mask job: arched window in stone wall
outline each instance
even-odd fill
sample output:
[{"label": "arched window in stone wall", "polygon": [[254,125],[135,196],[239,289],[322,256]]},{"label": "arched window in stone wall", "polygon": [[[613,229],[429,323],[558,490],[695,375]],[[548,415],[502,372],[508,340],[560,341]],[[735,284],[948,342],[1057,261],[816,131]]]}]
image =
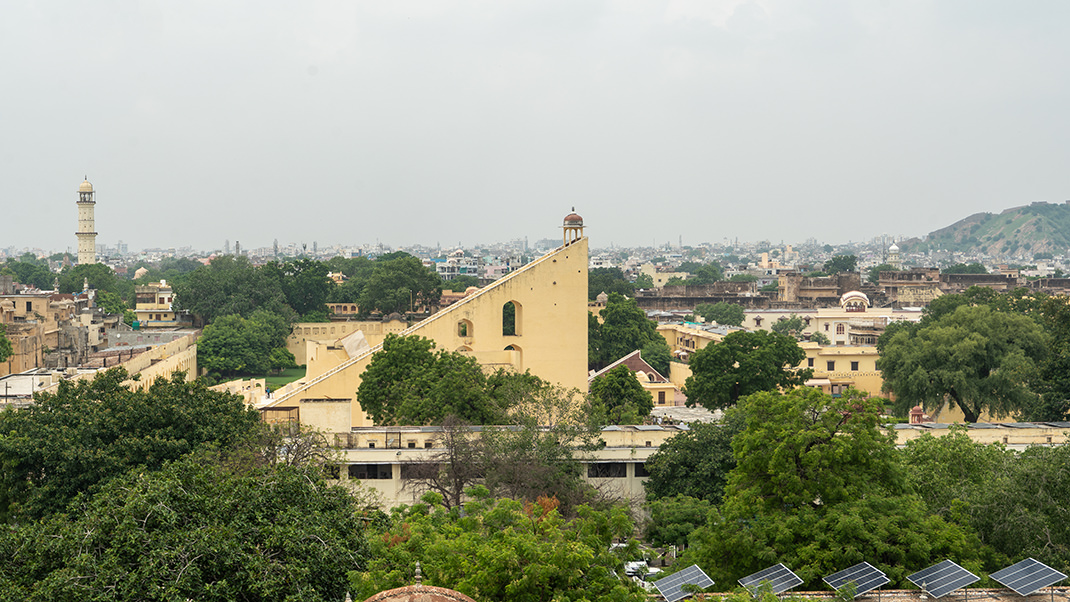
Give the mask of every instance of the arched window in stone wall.
[{"label": "arched window in stone wall", "polygon": [[503,309],[502,332],[503,336],[518,336],[522,335],[522,307],[517,301],[509,301],[503,305]]},{"label": "arched window in stone wall", "polygon": [[473,325],[471,321],[467,319],[461,319],[457,325],[457,335],[461,337],[473,337]]}]

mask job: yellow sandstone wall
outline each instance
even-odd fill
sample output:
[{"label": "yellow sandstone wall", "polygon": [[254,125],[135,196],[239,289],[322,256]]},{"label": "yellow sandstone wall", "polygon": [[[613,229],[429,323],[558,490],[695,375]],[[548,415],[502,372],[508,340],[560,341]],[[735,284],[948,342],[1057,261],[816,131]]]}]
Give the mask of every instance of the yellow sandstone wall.
[{"label": "yellow sandstone wall", "polygon": [[[522,371],[527,370],[552,383],[581,390],[587,388],[587,282],[588,238],[582,238],[555,250],[400,333],[406,335],[419,335],[434,340],[439,348],[471,354],[488,369],[506,366]],[[344,361],[339,354],[321,353],[317,360],[317,373],[278,391],[269,408],[298,407],[304,423],[306,411],[316,414],[319,428],[331,432],[346,432],[352,426],[370,426],[371,422],[355,401],[361,375],[380,345],[374,345],[370,351]],[[503,307],[509,301],[516,306],[516,334],[507,336],[502,333]],[[325,424],[342,412],[324,412],[322,403],[351,404],[349,423]],[[340,363],[328,370],[322,363],[329,359]]]}]

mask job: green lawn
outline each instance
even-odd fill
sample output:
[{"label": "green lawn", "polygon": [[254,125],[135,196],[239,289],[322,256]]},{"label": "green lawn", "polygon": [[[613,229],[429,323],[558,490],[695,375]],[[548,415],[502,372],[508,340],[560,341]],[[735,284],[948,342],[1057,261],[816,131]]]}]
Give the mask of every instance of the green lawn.
[{"label": "green lawn", "polygon": [[[271,374],[262,376],[266,381],[266,386],[274,391],[287,384],[303,377],[307,371],[304,366],[296,368],[283,370],[280,374]],[[259,376],[254,378],[260,378]]]}]

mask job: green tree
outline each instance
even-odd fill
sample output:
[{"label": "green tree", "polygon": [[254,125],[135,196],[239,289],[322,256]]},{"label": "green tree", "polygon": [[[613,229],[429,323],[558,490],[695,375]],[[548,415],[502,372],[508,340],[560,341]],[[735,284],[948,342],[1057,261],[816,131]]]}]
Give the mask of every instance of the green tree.
[{"label": "green tree", "polygon": [[695,269],[692,276],[688,278],[685,284],[690,285],[709,285],[723,280],[723,271],[720,265],[714,261],[703,265]]},{"label": "green tree", "polygon": [[479,280],[477,277],[469,275],[461,275],[443,283],[444,288],[456,292],[465,292],[470,287],[479,287]]},{"label": "green tree", "polygon": [[607,423],[621,425],[641,423],[642,419],[650,414],[653,407],[653,398],[649,391],[644,389],[632,371],[626,365],[621,365],[592,380],[590,387],[592,399],[597,410],[605,415]]},{"label": "green tree", "polygon": [[597,493],[582,477],[582,466],[575,453],[594,450],[600,446],[601,429],[605,424],[599,412],[595,411],[589,398],[575,390],[566,390],[560,386],[543,385],[538,387],[524,387],[512,389],[516,395],[507,402],[508,412],[504,421],[508,428],[484,428],[481,435],[483,482],[494,496],[533,501],[540,497],[554,497],[560,502],[563,515],[571,515],[574,508],[597,498]]},{"label": "green tree", "polygon": [[[10,270],[14,277],[15,282],[35,287],[42,290],[48,290],[52,288],[56,275],[49,270],[47,262],[43,262],[32,257],[29,261],[25,259],[20,260],[8,259],[4,267]],[[22,258],[26,258],[25,254]]]},{"label": "green tree", "polygon": [[1035,402],[1036,395],[1029,386],[1039,379],[1038,364],[1046,354],[1047,337],[1040,327],[1029,317],[990,310],[989,306],[962,306],[933,320],[926,320],[916,329],[901,329],[885,342],[876,366],[883,374],[886,390],[896,392],[896,411],[903,415],[915,404],[930,410],[939,409],[946,402],[962,411],[966,422],[976,422],[982,414],[1011,415]]},{"label": "green tree", "polygon": [[841,273],[858,271],[857,266],[858,258],[854,255],[836,255],[823,264],[823,271],[831,275]]},{"label": "green tree", "polygon": [[270,312],[259,310],[252,313],[248,319],[236,314],[222,316],[204,329],[202,337],[198,342],[198,362],[208,373],[223,376],[266,374],[273,367],[272,356],[275,349],[284,348],[290,328],[284,318]]},{"label": "green tree", "polygon": [[820,332],[814,332],[809,335],[810,342],[816,343],[820,345],[830,345],[831,343],[830,339],[827,336]]},{"label": "green tree", "polygon": [[649,289],[654,288],[654,282],[652,276],[648,274],[640,274],[636,279],[634,285],[635,289]]},{"label": "green tree", "polygon": [[376,425],[391,425],[395,424],[418,425],[439,423],[447,416],[453,416],[472,424],[491,424],[501,420],[502,408],[497,407],[486,389],[486,378],[475,358],[458,353],[442,350],[435,351],[434,341],[418,336],[400,336],[389,334],[384,341],[382,350],[375,354],[362,376],[357,396],[362,409],[369,414]]},{"label": "green tree", "polygon": [[721,501],[728,475],[736,464],[731,445],[732,439],[743,429],[743,422],[737,413],[730,413],[722,423],[693,422],[687,431],[676,434],[661,445],[645,464],[649,477],[645,484],[648,499],[658,499],[682,496],[701,499],[716,504]]},{"label": "green tree", "polygon": [[361,513],[354,496],[340,486],[329,486],[315,469],[281,465],[258,468],[227,464],[202,455],[176,461],[157,471],[133,471],[108,483],[94,499],[72,506],[71,511],[0,534],[0,585],[8,598],[31,601],[84,599],[126,601],[211,600],[305,600],[311,602],[342,600],[348,588],[347,573],[365,568],[369,550]]},{"label": "green tree", "polygon": [[774,332],[779,334],[786,335],[799,339],[805,326],[804,320],[795,314],[791,314],[790,317],[780,319],[773,323],[770,328]]},{"label": "green tree", "polygon": [[379,312],[385,315],[394,312],[411,312],[419,305],[436,305],[441,297],[441,278],[433,271],[424,266],[418,258],[405,254],[387,259],[381,258],[375,262],[374,267],[364,286],[359,303],[362,313]]},{"label": "green tree", "polygon": [[60,293],[78,293],[83,291],[85,281],[88,280],[90,288],[106,292],[118,294],[129,305],[133,300],[133,282],[119,278],[111,268],[105,264],[91,264],[79,265],[72,268],[65,268],[59,275]]},{"label": "green tree", "polygon": [[608,298],[606,307],[599,312],[602,318],[601,324],[592,317],[589,321],[588,344],[590,368],[598,370],[638,349],[642,350],[647,360],[655,369],[664,374],[668,372],[667,361],[663,365],[659,365],[668,354],[668,346],[664,339],[657,331],[657,327],[638,306],[634,299],[628,299],[616,293],[611,293]]},{"label": "green tree", "polygon": [[303,258],[283,263],[272,262],[260,268],[270,277],[276,280],[286,299],[286,303],[300,316],[325,311],[325,304],[332,290],[336,286],[327,276],[329,269],[326,264],[312,259]]},{"label": "green tree", "polygon": [[6,335],[6,326],[0,323],[0,362],[6,362],[14,353],[13,347],[11,342]]},{"label": "green tree", "polygon": [[941,273],[946,274],[988,274],[987,269],[982,264],[974,262],[969,264],[958,263],[941,270]]},{"label": "green tree", "polygon": [[714,321],[721,325],[741,326],[745,317],[745,313],[743,307],[737,304],[724,302],[723,301],[715,304],[700,304],[695,307],[695,313],[700,314],[706,321]]},{"label": "green tree", "polygon": [[295,356],[284,347],[277,347],[272,349],[269,355],[269,360],[270,368],[277,373],[287,369],[295,368],[299,365],[297,365]]},{"label": "green tree", "polygon": [[745,429],[734,438],[732,445],[737,464],[730,474],[722,510],[710,513],[707,523],[691,536],[691,546],[680,562],[697,561],[718,583],[727,583],[765,567],[774,559],[786,563],[812,588],[831,571],[865,560],[884,570],[896,585],[903,585],[905,575],[949,555],[979,571],[982,545],[970,531],[927,513],[924,502],[910,494],[895,446],[895,436],[880,427],[881,404],[854,390],[837,399],[810,388],[798,388],[786,393],[762,392],[743,399],[735,410],[745,422]]},{"label": "green tree", "polygon": [[655,546],[675,546],[682,548],[687,546],[689,535],[706,524],[708,514],[714,506],[709,500],[680,495],[655,499],[648,503],[650,518],[643,531],[644,541]]},{"label": "green tree", "polygon": [[725,408],[736,403],[738,399],[756,392],[799,386],[812,376],[812,370],[795,368],[807,357],[793,337],[764,331],[737,331],[729,334],[719,343],[709,345],[691,355],[689,362],[692,373],[685,382],[685,392],[688,406],[701,405],[707,409]]},{"label": "green tree", "polygon": [[609,294],[615,293],[629,297],[634,296],[635,285],[628,281],[619,268],[591,268],[588,272],[588,290],[589,300],[593,300],[602,292]]},{"label": "green tree", "polygon": [[130,390],[122,384],[128,375],[122,368],[106,371],[90,381],[62,381],[56,394],[37,393],[34,405],[24,409],[0,411],[0,462],[5,468],[0,474],[0,516],[33,519],[63,510],[78,494],[93,495],[109,480],[134,467],[152,470],[206,445],[233,447],[248,438],[259,418],[234,395],[210,391],[200,384],[184,382],[184,375],[176,372],[170,380],[158,379],[147,390]]},{"label": "green tree", "polygon": [[270,271],[252,266],[246,257],[227,256],[215,257],[210,264],[189,273],[185,282],[175,283],[175,309],[190,311],[202,323],[210,323],[220,316],[236,314],[248,317],[257,310],[262,310],[280,315],[289,323],[295,312],[288,305],[279,278]]},{"label": "green tree", "polygon": [[750,274],[737,274],[732,276],[729,280],[731,282],[755,282],[759,279],[755,276]]},{"label": "green tree", "polygon": [[[490,499],[484,489],[476,488],[474,500],[466,504],[463,513],[442,506],[437,495],[425,496],[426,503],[396,509],[385,528],[369,537],[371,552],[367,570],[352,572],[351,583],[354,599],[362,599],[388,588],[411,584],[415,565],[419,561],[425,584],[454,589],[479,600],[518,602],[599,600],[643,602],[648,595],[633,583],[618,577],[623,571],[622,555],[609,544],[630,536],[634,527],[625,510],[617,506],[601,511],[586,506],[578,508],[576,518],[563,520],[553,498],[543,498],[532,504],[508,499]],[[625,551],[636,553],[634,543]]]},{"label": "green tree", "polygon": [[869,268],[867,275],[867,281],[871,284],[875,285],[879,284],[879,278],[880,272],[892,271],[896,271],[896,268],[890,264],[886,263],[880,264]]}]

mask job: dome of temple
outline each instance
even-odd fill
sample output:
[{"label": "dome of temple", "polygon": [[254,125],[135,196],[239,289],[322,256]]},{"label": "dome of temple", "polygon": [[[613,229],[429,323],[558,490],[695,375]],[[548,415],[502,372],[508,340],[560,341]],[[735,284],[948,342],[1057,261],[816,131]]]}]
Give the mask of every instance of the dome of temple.
[{"label": "dome of temple", "polygon": [[88,182],[87,177],[80,186],[78,192],[93,192],[92,184]]},{"label": "dome of temple", "polygon": [[564,218],[564,227],[583,227],[583,218],[575,212],[574,206],[572,211],[574,211]]}]

